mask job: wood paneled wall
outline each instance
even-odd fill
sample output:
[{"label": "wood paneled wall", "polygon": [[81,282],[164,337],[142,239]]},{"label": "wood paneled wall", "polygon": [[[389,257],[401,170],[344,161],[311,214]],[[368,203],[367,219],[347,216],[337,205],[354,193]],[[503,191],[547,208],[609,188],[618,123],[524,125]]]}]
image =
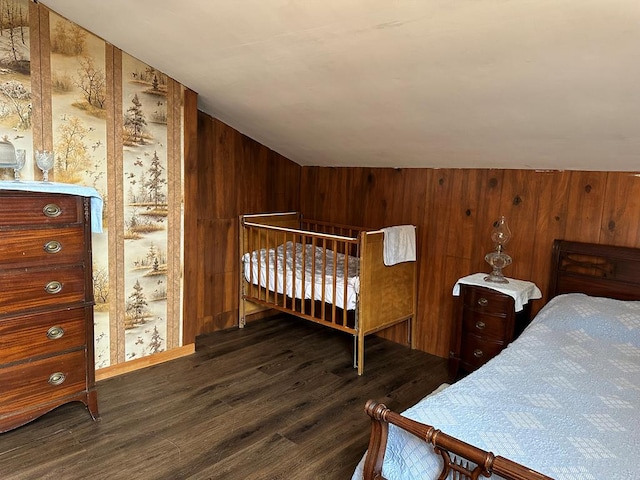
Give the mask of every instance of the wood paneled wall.
[{"label": "wood paneled wall", "polygon": [[298,210],[301,167],[216,119],[199,111],[197,122],[197,158],[185,164],[185,244],[184,339],[186,344],[198,335],[233,326],[238,323],[238,296],[239,272],[238,219],[241,214],[282,211],[294,211]]},{"label": "wood paneled wall", "polygon": [[[640,247],[640,174],[605,172],[463,169],[393,169],[304,167],[302,171],[300,209],[307,217],[376,228],[407,223],[417,225],[418,259],[418,348],[444,357],[448,355],[454,300],[452,288],[458,278],[474,272],[489,271],[483,256],[493,248],[490,237],[493,222],[501,215],[506,216],[513,234],[506,250],[513,258],[513,264],[505,269],[506,276],[535,281],[546,296],[551,258],[551,248],[554,238]],[[385,336],[400,341],[405,333],[397,328],[386,332]],[[543,299],[532,304],[536,313],[547,300]]]},{"label": "wood paneled wall", "polygon": [[[513,264],[505,269],[506,276],[535,281],[546,297],[553,239],[561,239],[640,247],[640,174],[615,172],[555,171],[470,169],[425,169],[301,167],[206,114],[199,112],[197,122],[197,158],[185,164],[185,343],[197,335],[237,325],[239,260],[238,233],[238,216],[245,213],[299,210],[308,218],[376,228],[401,224],[415,224],[418,232],[418,316],[417,345],[419,349],[444,357],[448,356],[451,324],[454,308],[453,285],[457,279],[471,273],[489,270],[483,256],[493,248],[490,236],[493,222],[502,214],[507,217],[513,236],[506,250],[513,258]],[[386,337],[401,342],[406,338],[403,325],[381,333]],[[544,298],[533,303],[534,314],[545,304]]]}]

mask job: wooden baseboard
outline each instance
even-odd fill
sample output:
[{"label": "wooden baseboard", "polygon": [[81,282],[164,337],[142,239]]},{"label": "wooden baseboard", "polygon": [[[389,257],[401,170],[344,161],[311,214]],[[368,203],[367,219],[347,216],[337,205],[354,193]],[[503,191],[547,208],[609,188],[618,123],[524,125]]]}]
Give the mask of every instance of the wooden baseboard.
[{"label": "wooden baseboard", "polygon": [[252,312],[246,314],[245,318],[247,323],[275,316],[281,314],[278,310],[269,308],[261,310]]},{"label": "wooden baseboard", "polygon": [[96,381],[102,380],[133,371],[151,366],[192,354],[195,352],[195,343],[187,345],[137,359],[100,369],[96,371]]}]

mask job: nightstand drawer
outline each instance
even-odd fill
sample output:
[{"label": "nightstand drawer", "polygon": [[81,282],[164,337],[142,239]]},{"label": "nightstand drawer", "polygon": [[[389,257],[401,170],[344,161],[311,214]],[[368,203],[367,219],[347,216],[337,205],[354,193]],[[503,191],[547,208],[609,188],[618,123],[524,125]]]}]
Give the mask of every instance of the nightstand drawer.
[{"label": "nightstand drawer", "polygon": [[463,334],[468,333],[483,337],[489,337],[498,341],[505,341],[507,334],[507,315],[496,315],[484,314],[465,309],[463,311]]},{"label": "nightstand drawer", "polygon": [[482,312],[487,313],[505,314],[507,312],[513,311],[514,307],[514,301],[511,297],[489,289],[481,287],[470,287],[464,284],[461,289],[463,302],[466,307]]},{"label": "nightstand drawer", "polygon": [[476,369],[498,354],[504,348],[504,344],[501,342],[494,342],[472,335],[463,335],[463,347],[461,353],[461,359],[462,363],[467,365],[467,368]]}]

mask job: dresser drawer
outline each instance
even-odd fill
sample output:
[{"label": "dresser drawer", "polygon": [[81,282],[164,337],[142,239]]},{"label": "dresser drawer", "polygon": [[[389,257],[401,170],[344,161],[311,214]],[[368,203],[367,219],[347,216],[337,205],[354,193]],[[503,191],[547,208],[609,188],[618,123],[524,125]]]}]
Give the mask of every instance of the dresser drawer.
[{"label": "dresser drawer", "polygon": [[3,191],[0,197],[0,228],[22,226],[44,226],[54,224],[83,223],[84,218],[84,209],[81,197],[41,193],[23,193]]},{"label": "dresser drawer", "polygon": [[3,388],[3,392],[0,396],[0,416],[11,414],[38,404],[52,403],[61,398],[87,389],[86,365],[86,354],[84,349],[61,355],[25,363],[0,368],[0,384]]},{"label": "dresser drawer", "polygon": [[10,318],[0,322],[0,364],[4,364],[16,362],[30,358],[51,355],[64,351],[83,347],[86,343],[86,328],[87,314],[91,312],[83,307],[69,310],[61,310]]},{"label": "dresser drawer", "polygon": [[463,333],[471,333],[477,336],[484,337],[489,337],[498,341],[505,341],[508,332],[507,328],[508,320],[506,316],[500,315],[479,313],[465,308],[463,311]]},{"label": "dresser drawer", "polygon": [[465,364],[467,364],[467,368],[476,369],[498,354],[504,348],[504,344],[500,342],[495,342],[472,335],[463,335],[463,345],[461,353],[461,361]]},{"label": "dresser drawer", "polygon": [[480,287],[470,287],[464,284],[462,287],[462,297],[464,306],[480,312],[502,314],[514,310],[514,301],[512,297],[500,293],[493,290],[487,289]]},{"label": "dresser drawer", "polygon": [[85,292],[85,280],[84,276],[85,270],[82,265],[45,269],[17,269],[0,271],[0,314],[8,313],[46,306],[51,307],[58,307],[65,304],[81,302],[93,298],[92,292]]},{"label": "dresser drawer", "polygon": [[2,232],[2,253],[0,257],[0,268],[5,268],[20,265],[50,266],[55,265],[80,263],[84,261],[85,250],[83,228],[82,226],[52,228],[40,230],[11,230]]}]

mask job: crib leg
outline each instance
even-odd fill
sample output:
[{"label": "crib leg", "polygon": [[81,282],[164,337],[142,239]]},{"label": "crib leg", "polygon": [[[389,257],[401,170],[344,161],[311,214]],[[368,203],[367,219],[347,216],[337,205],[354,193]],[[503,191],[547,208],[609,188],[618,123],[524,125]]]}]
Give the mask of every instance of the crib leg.
[{"label": "crib leg", "polygon": [[239,328],[244,328],[246,324],[245,307],[245,302],[243,298],[240,299],[239,312]]},{"label": "crib leg", "polygon": [[415,349],[417,348],[416,343],[416,319],[415,310],[409,322],[408,328],[409,334],[409,336],[408,341],[411,349]]},{"label": "crib leg", "polygon": [[358,356],[358,346],[357,337],[355,334],[353,337],[353,369],[358,368],[358,364],[357,360]]},{"label": "crib leg", "polygon": [[358,375],[360,376],[363,374],[364,370],[364,335],[360,332],[358,335],[358,347],[357,349],[358,359],[357,363],[358,367]]}]

